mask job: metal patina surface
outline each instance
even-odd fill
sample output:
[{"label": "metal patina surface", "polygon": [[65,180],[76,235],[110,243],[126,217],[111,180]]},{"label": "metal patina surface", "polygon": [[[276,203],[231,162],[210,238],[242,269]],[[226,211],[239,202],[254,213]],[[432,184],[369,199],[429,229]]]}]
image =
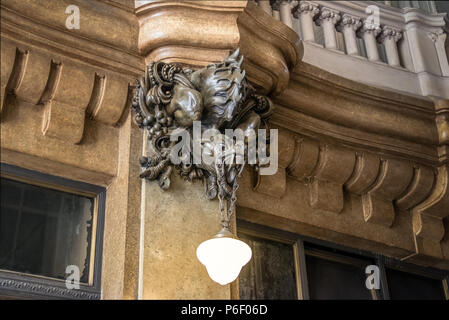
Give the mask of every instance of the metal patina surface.
[{"label": "metal patina surface", "polygon": [[[157,181],[164,191],[170,187],[170,176],[174,168],[184,177],[189,180],[204,180],[206,188],[206,194],[209,199],[219,198],[221,213],[225,211],[224,201],[229,201],[228,215],[223,215],[222,222],[226,228],[229,224],[229,216],[234,210],[238,185],[237,179],[240,175],[247,160],[248,149],[255,144],[248,143],[250,139],[257,139],[256,135],[249,134],[264,126],[266,120],[272,113],[272,104],[267,97],[256,94],[254,88],[249,84],[241,67],[243,60],[238,49],[221,63],[209,65],[205,68],[195,71],[183,69],[179,66],[162,62],[154,62],[148,65],[145,76],[138,81],[136,94],[132,104],[136,114],[134,118],[140,128],[147,129],[149,143],[147,156],[140,159],[143,170],[139,177]],[[237,147],[233,138],[226,134],[225,129],[240,129],[245,137],[244,146]],[[192,138],[180,143],[172,136],[178,136],[182,129]],[[194,135],[194,121],[199,121],[202,135]],[[199,161],[194,161],[195,143],[200,147]],[[207,130],[214,130],[215,134],[204,134]],[[213,161],[204,161],[204,153]],[[258,162],[252,166],[258,171]],[[179,164],[172,159],[179,158]],[[239,156],[241,161],[235,161]]]}]

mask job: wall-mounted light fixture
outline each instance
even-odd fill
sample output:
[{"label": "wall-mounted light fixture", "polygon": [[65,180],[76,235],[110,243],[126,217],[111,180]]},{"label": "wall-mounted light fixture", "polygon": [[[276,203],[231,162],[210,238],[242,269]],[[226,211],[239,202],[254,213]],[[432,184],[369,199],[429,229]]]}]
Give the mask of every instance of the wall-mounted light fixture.
[{"label": "wall-mounted light fixture", "polygon": [[243,170],[245,163],[249,163],[258,173],[261,154],[255,147],[258,132],[272,112],[272,104],[267,97],[256,94],[255,89],[248,83],[241,67],[243,60],[238,49],[224,61],[196,71],[161,62],[151,63],[146,69],[146,74],[137,83],[137,91],[132,104],[136,114],[134,120],[139,127],[148,131],[148,155],[139,159],[143,170],[139,177],[158,181],[163,191],[170,187],[170,176],[174,168],[184,177],[190,180],[203,180],[206,185],[206,194],[209,199],[219,198],[222,229],[215,237],[200,244],[197,250],[197,257],[206,268],[211,278],[222,285],[232,282],[236,279],[241,269],[251,258],[251,250],[248,245],[238,239],[229,231],[230,217],[234,213],[238,186],[237,181]]},{"label": "wall-mounted light fixture", "polygon": [[212,280],[222,285],[225,285],[234,281],[238,276],[241,270],[241,268],[249,262],[252,256],[252,252],[249,246],[244,242],[238,239],[227,229],[223,228],[216,236],[201,243],[198,247],[196,253],[199,260],[206,268],[208,273]]}]

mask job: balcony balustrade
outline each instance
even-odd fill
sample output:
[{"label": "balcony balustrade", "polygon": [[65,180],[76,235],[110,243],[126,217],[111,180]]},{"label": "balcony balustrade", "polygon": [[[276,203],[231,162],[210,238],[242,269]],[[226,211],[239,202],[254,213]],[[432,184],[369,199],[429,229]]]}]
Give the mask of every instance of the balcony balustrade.
[{"label": "balcony balustrade", "polygon": [[412,94],[440,98],[449,98],[449,67],[448,60],[449,40],[447,36],[449,25],[446,13],[438,13],[435,1],[333,1],[257,0],[258,5],[268,14],[281,21],[294,30],[304,42],[305,53],[303,61],[344,77],[360,82]]}]

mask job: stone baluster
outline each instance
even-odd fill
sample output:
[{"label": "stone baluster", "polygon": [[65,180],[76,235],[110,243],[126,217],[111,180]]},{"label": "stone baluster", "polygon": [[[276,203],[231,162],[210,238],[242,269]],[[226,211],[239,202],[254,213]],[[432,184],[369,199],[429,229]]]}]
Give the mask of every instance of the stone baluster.
[{"label": "stone baluster", "polygon": [[428,33],[428,35],[433,42],[434,42],[441,70],[443,76],[449,76],[449,69],[448,54],[447,54],[445,46],[447,35],[442,29],[432,32]]},{"label": "stone baluster", "polygon": [[262,9],[268,14],[271,16],[273,15],[271,5],[269,0],[258,0],[258,4],[260,7]]},{"label": "stone baluster", "polygon": [[320,12],[318,5],[314,3],[307,1],[301,1],[299,5],[296,9],[293,14],[295,18],[299,17],[302,34],[302,40],[305,41],[315,42],[314,23],[314,19],[316,15]]},{"label": "stone baluster", "polygon": [[285,2],[282,0],[276,0],[271,3],[271,5],[274,19],[281,20],[280,15],[280,9],[282,2]]},{"label": "stone baluster", "polygon": [[365,20],[362,25],[359,29],[357,33],[359,37],[363,38],[366,48],[368,59],[375,62],[380,61],[380,58],[376,42],[376,38],[381,31],[381,27],[375,24],[370,21]]},{"label": "stone baluster", "polygon": [[325,48],[332,49],[337,49],[336,29],[335,28],[336,23],[340,21],[341,17],[338,11],[333,10],[328,8],[321,8],[321,15],[317,16],[316,21],[318,25],[322,25],[323,29],[325,44]]},{"label": "stone baluster", "polygon": [[392,27],[388,26],[384,26],[381,33],[378,37],[378,41],[384,44],[386,52],[388,64],[395,67],[401,67],[400,61],[397,43],[402,37],[402,31]]},{"label": "stone baluster", "polygon": [[293,29],[292,10],[292,9],[298,1],[287,0],[289,1],[281,1],[280,6],[280,18],[282,22],[288,26]]},{"label": "stone baluster", "polygon": [[356,31],[360,28],[362,24],[361,19],[344,13],[340,22],[337,26],[337,30],[343,33],[346,49],[348,55],[360,55],[358,49],[356,35]]}]

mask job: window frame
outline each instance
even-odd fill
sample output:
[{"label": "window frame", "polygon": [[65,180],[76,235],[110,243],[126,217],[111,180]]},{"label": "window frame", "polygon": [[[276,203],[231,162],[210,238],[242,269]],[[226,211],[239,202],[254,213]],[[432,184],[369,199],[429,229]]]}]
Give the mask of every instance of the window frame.
[{"label": "window frame", "polygon": [[[426,277],[442,281],[445,299],[449,301],[449,271],[416,265],[373,253],[363,250],[348,247],[326,241],[308,237],[258,224],[251,223],[243,220],[237,219],[236,223],[237,227],[237,234],[243,234],[250,237],[270,240],[292,245],[294,253],[294,259],[297,294],[299,300],[310,300],[306,264],[306,254],[316,254],[323,258],[353,265],[356,260],[370,260],[379,267],[380,275],[380,289],[371,291],[372,300],[390,300],[388,285],[386,274],[386,268],[393,269]],[[304,246],[304,243],[309,243],[331,249],[342,251],[342,254],[313,248],[313,250]],[[359,255],[360,259],[344,255],[343,253]]]},{"label": "window frame", "polygon": [[65,280],[42,276],[0,269],[0,298],[15,298],[30,299],[34,298],[43,299],[78,299],[97,300],[101,298],[101,280],[102,258],[105,212],[106,188],[78,181],[68,179],[35,171],[1,162],[0,167],[0,177],[32,185],[89,197],[94,199],[95,208],[92,227],[91,250],[91,259],[89,268],[89,279],[88,283],[80,283],[80,289],[66,289]]}]

